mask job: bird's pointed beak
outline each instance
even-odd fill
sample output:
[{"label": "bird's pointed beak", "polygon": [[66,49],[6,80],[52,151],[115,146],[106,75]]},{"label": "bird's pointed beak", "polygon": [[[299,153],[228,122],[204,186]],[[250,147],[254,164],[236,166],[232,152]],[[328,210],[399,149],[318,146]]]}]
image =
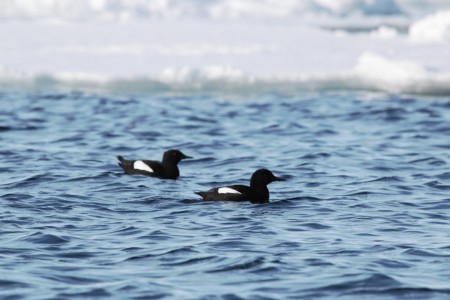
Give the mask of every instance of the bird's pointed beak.
[{"label": "bird's pointed beak", "polygon": [[275,181],[286,181],[287,179],[280,177],[274,176],[272,180]]},{"label": "bird's pointed beak", "polygon": [[186,154],[183,154],[182,159],[192,159],[193,157],[185,155]]}]

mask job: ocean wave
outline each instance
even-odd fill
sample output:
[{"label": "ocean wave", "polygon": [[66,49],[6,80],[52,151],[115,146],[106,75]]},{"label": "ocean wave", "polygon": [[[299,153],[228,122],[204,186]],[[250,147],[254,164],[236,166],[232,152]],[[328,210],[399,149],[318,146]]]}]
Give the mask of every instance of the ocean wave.
[{"label": "ocean wave", "polygon": [[[16,128],[28,123],[46,125],[34,131],[10,130],[2,132],[1,202],[0,255],[4,272],[0,284],[4,297],[25,299],[40,294],[53,299],[82,297],[207,299],[216,297],[248,299],[385,298],[417,299],[448,298],[448,213],[450,176],[448,149],[437,145],[448,146],[450,103],[448,99],[394,96],[367,96],[363,93],[320,93],[287,98],[284,94],[269,94],[238,101],[225,97],[157,95],[146,93],[128,96],[100,93],[9,90],[1,89],[1,126]],[[269,186],[271,202],[263,205],[244,203],[203,202],[192,192],[229,184],[248,184],[249,174],[259,167],[267,167],[289,181]],[[128,176],[116,165],[115,154],[153,159],[172,146],[181,149],[196,158],[181,164],[181,179],[170,182],[148,177]],[[401,66],[397,61],[369,52],[365,59],[377,58]],[[232,77],[234,86],[245,79]],[[179,83],[191,86],[188,76]],[[413,137],[420,134],[428,138],[419,140]],[[226,74],[215,82],[226,82]],[[410,193],[404,194],[400,184]]]}]

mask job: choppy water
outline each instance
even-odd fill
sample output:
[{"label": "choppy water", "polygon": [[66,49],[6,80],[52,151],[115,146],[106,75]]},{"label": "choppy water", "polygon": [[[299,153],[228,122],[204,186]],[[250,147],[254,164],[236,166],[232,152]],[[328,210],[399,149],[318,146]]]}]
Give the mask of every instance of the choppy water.
[{"label": "choppy water", "polygon": [[[81,93],[3,92],[0,103],[0,296],[5,299],[115,298],[120,299],[358,299],[364,298],[401,299],[437,299],[450,297],[450,100],[355,94],[312,94],[293,97],[274,95],[236,99],[229,97],[140,95],[132,97],[97,95]],[[277,175],[287,177],[289,181],[270,184],[271,203],[260,205],[243,203],[201,202],[193,192],[224,184],[247,183],[252,172],[261,166],[270,169]],[[196,159],[179,163],[182,176],[176,181],[165,181],[153,178],[123,175],[114,157],[119,154],[129,158],[161,159],[163,150],[176,147]]]}]

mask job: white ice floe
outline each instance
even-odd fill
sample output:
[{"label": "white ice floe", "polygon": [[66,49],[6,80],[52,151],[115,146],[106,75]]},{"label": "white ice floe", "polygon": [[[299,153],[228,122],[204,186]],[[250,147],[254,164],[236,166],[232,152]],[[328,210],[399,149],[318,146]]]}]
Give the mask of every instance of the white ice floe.
[{"label": "white ice floe", "polygon": [[369,89],[394,93],[432,94],[447,94],[450,90],[447,86],[450,81],[450,73],[434,73],[427,70],[417,62],[404,60],[397,60],[389,59],[373,53],[368,53],[363,54],[359,59],[352,75],[353,79],[357,82],[359,81],[360,89]]},{"label": "white ice floe", "polygon": [[[450,6],[450,1],[400,0],[373,1],[369,0],[289,0],[280,2],[272,0],[220,0],[214,1],[148,0],[82,0],[78,1],[58,0],[13,0],[0,2],[0,86],[109,90],[131,92],[148,91],[219,92],[238,93],[242,92],[261,93],[273,92],[296,93],[303,91],[354,90],[450,96],[450,61],[447,57],[450,49],[448,36],[450,13],[444,9]],[[432,3],[430,7],[442,10],[423,18],[417,14],[427,13],[426,3]],[[397,13],[401,14],[401,19],[391,17]],[[116,22],[123,19],[127,22]]]},{"label": "white ice floe", "polygon": [[138,19],[143,20],[168,20],[190,18],[232,19],[243,18],[274,18],[297,17],[314,14],[319,15],[347,16],[356,14],[388,16],[398,14],[424,13],[435,10],[450,8],[450,0],[286,0],[282,1],[272,0],[220,0],[210,1],[188,0],[52,0],[9,0],[0,2],[0,19],[7,19],[22,20],[26,19],[55,20],[110,20],[127,22]]},{"label": "white ice floe", "polygon": [[450,10],[446,11],[440,11],[432,15],[426,17],[414,23],[410,27],[409,32],[409,36],[412,41],[417,42],[450,42]]},{"label": "white ice floe", "polygon": [[378,39],[393,39],[398,37],[399,35],[398,31],[394,28],[387,26],[381,26],[375,30],[370,32],[369,35],[370,37]]}]

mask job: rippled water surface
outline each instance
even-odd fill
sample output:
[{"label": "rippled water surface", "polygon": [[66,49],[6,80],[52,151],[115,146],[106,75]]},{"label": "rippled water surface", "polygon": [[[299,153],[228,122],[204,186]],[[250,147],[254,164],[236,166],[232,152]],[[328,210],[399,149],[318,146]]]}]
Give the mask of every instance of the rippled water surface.
[{"label": "rippled water surface", "polygon": [[[348,94],[312,94],[296,96],[271,95],[242,97],[212,96],[162,96],[147,94],[130,97],[83,93],[22,92],[3,92],[0,96],[0,296],[7,299],[115,298],[120,299],[313,299],[324,298],[439,299],[450,298],[450,100],[445,98],[427,99],[380,95]],[[226,184],[247,184],[253,171],[263,167],[289,180],[270,184],[271,202],[266,204],[203,202],[192,192]],[[120,154],[127,158],[161,159],[163,150],[177,148],[195,159],[180,163],[181,177],[175,181],[123,174],[114,157]]]}]

